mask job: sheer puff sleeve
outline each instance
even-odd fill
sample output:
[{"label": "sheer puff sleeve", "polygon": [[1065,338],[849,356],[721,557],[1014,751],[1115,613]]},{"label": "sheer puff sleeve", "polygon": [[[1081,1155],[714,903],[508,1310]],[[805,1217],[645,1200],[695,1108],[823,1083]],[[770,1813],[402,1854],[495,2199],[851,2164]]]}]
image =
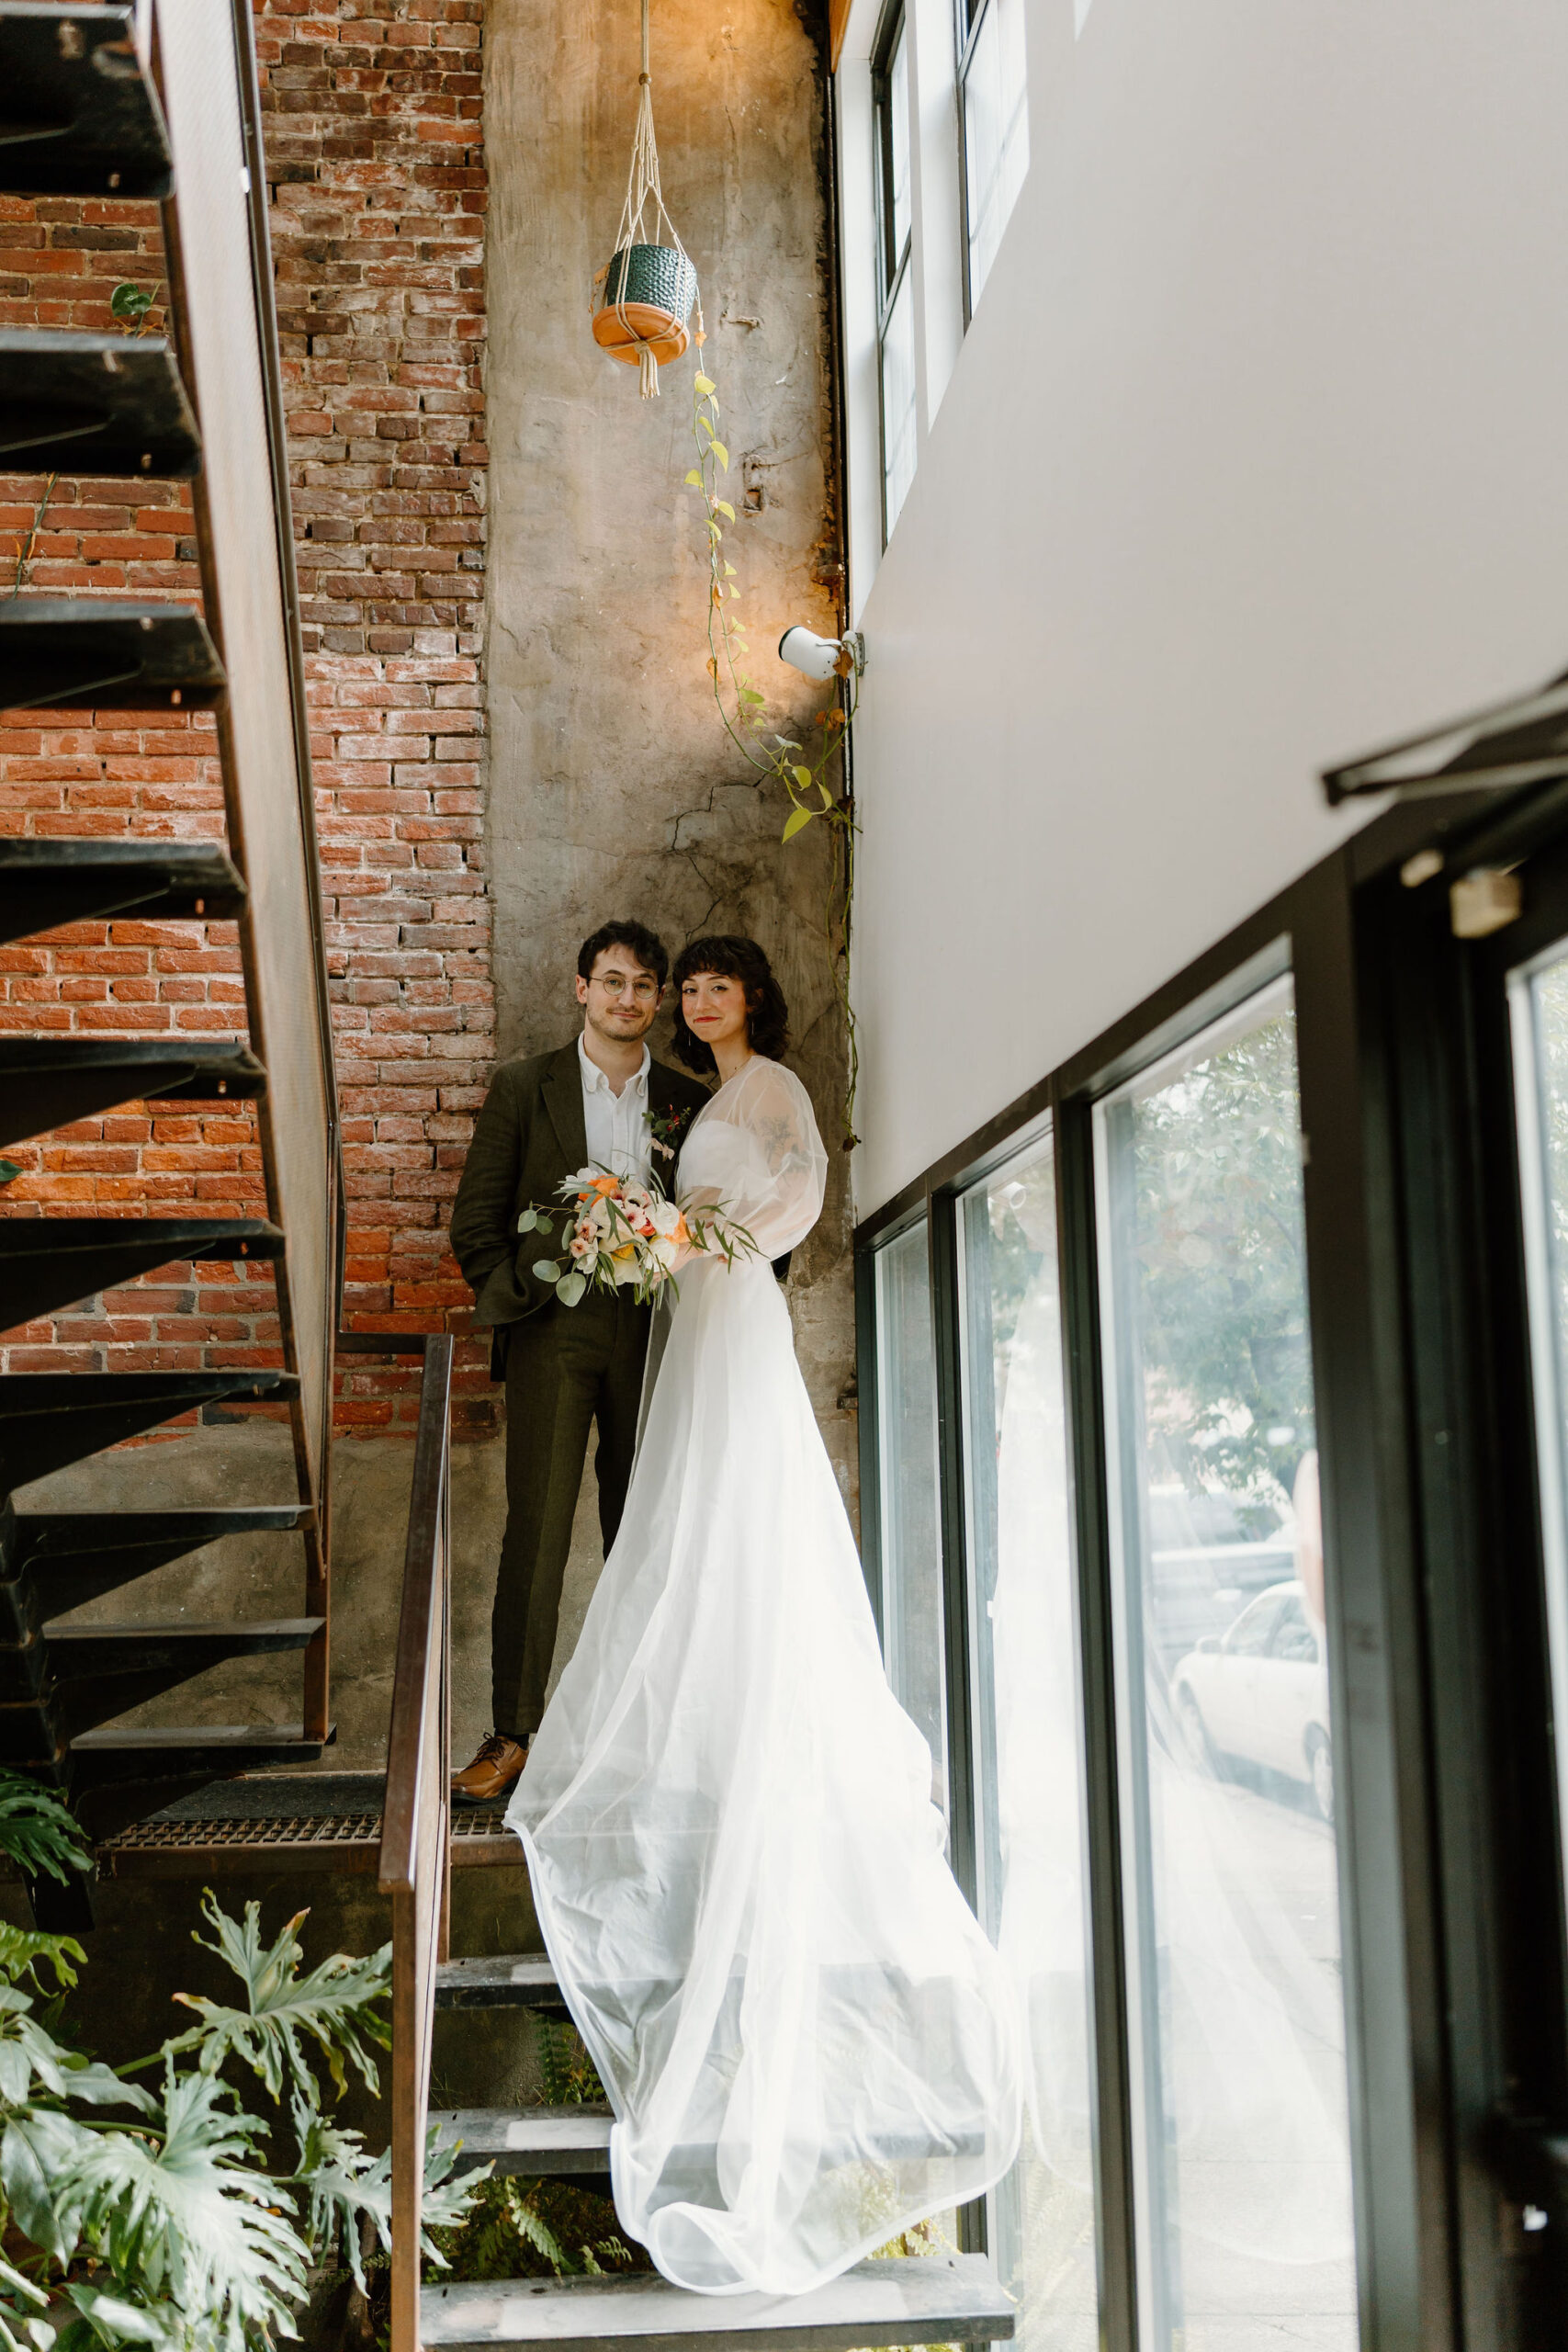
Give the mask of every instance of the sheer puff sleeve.
[{"label": "sheer puff sleeve", "polygon": [[797,1247],[817,1222],[823,1205],[828,1161],[805,1085],[784,1066],[759,1055],[704,1107],[682,1159],[691,1180],[682,1197],[693,1205],[717,1207],[727,1219],[747,1228],[762,1258],[773,1261]]}]

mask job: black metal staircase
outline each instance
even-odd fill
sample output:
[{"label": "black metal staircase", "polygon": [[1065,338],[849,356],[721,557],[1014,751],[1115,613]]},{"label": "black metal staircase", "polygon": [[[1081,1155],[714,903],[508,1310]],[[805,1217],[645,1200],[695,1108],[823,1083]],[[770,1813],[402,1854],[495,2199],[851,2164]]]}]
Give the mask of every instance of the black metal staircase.
[{"label": "black metal staircase", "polygon": [[[285,1366],[10,1374],[0,1380],[0,1761],[58,1785],[101,1835],[208,1781],[270,1764],[316,1759],[332,1736],[327,1718],[326,1472],[336,1289],[337,1150],[305,723],[265,214],[247,181],[256,100],[247,12],[210,9],[193,39],[164,22],[162,62],[139,47],[136,7],[0,0],[0,191],[163,200],[174,337],[0,329],[0,465],[104,478],[192,480],[205,610],[172,603],[19,594],[0,605],[0,704],[6,707],[215,708],[231,844],[33,838],[0,843],[0,940],[122,915],[241,924],[251,1039],[285,1066],[239,1042],[52,1034],[0,1039],[0,1144],[37,1136],[133,1100],[256,1103],[270,1214],[267,1217],[12,1215],[0,1218],[0,1330],[11,1330],[169,1264],[253,1259],[274,1268]],[[167,1449],[148,1453],[143,1511],[17,1511],[15,1490],[197,1408],[222,1402],[284,1405],[294,1425],[298,1492],[284,1501],[231,1510],[157,1508]],[[73,1614],[223,1535],[269,1532],[305,1543],[305,1610],[278,1622],[152,1623]],[[305,1660],[302,1719],[292,1724],[125,1726],[126,1713],[226,1660],[293,1652]],[[41,1883],[33,1898],[59,1925],[81,1925],[82,1891]],[[243,869],[265,860],[265,918]]]}]

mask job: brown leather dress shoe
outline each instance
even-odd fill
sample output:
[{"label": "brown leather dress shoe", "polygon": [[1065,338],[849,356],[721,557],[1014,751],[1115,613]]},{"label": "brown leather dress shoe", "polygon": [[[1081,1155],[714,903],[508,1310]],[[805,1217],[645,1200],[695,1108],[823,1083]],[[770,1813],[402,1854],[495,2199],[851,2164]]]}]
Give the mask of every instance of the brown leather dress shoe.
[{"label": "brown leather dress shoe", "polygon": [[453,1777],[451,1794],[456,1804],[482,1805],[497,1803],[509,1792],[522,1772],[526,1760],[527,1744],[493,1732],[483,1741],[474,1760]]}]

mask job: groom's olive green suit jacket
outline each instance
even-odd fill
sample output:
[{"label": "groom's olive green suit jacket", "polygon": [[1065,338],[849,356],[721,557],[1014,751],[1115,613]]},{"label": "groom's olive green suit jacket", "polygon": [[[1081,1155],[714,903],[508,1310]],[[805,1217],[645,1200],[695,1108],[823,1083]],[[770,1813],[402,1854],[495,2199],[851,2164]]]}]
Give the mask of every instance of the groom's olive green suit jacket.
[{"label": "groom's olive green suit jacket", "polygon": [[[468,1150],[451,1218],[451,1241],[465,1280],[476,1295],[476,1324],[496,1329],[498,1343],[492,1353],[492,1376],[501,1377],[504,1357],[504,1328],[535,1315],[554,1302],[553,1288],[533,1273],[533,1262],[546,1254],[535,1235],[518,1236],[517,1216],[526,1207],[560,1209],[559,1187],[588,1162],[580,1056],[576,1039],[553,1053],[503,1063],[495,1072]],[[673,1142],[677,1148],[709,1092],[697,1080],[654,1061],[648,1077],[649,1110],[660,1121],[686,1114]],[[654,1155],[654,1170],[666,1190],[673,1190],[673,1163]]]}]

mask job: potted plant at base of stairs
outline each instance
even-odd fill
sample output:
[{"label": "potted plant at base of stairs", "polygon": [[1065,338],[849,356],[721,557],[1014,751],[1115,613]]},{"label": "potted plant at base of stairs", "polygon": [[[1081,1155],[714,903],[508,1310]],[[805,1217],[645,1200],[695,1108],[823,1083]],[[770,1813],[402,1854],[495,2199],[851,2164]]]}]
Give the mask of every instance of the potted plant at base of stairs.
[{"label": "potted plant at base of stairs", "polygon": [[[115,2070],[59,2040],[61,2013],[87,1954],[74,1938],[0,1926],[0,2341],[8,2352],[100,2352],[100,2347],[151,2346],[153,2352],[237,2352],[295,2334],[310,2267],[342,2252],[364,2291],[362,2233],[385,2245],[390,2234],[389,2157],[368,2154],[358,2133],[333,2124],[311,2061],[323,2062],[339,2096],[350,2066],[373,2093],[378,2082],[372,2045],[388,2047],[390,1947],[365,1959],[335,1954],[302,1976],[299,1913],[268,1948],[261,1940],[259,1904],[247,1904],[243,1924],[224,1915],[209,1891],[201,1906],[214,1939],[195,1939],[221,1958],[243,1987],[234,2007],[177,1993],[197,2021],[149,2057]],[[34,1781],[0,1770],[0,1850],[27,1874],[65,1879],[91,1866],[72,1815]],[[464,2219],[478,2183],[452,2183],[450,2154],[433,2162],[426,2185],[426,2222],[446,2229]],[[246,2111],[223,2070],[232,2065],[254,2076],[277,2112],[267,2123]],[[288,2122],[297,2155],[291,2171],[266,2170],[260,2150]]]}]

